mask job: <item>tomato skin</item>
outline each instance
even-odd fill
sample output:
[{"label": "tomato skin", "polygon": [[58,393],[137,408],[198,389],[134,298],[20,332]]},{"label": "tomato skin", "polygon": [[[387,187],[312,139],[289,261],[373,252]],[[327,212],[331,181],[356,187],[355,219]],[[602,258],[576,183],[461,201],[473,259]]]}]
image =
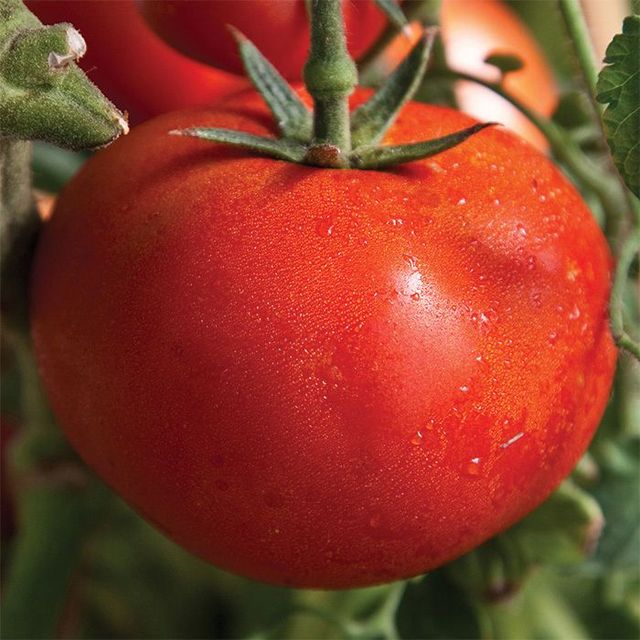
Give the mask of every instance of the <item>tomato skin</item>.
[{"label": "tomato skin", "polygon": [[[505,89],[529,108],[544,116],[550,116],[558,104],[558,89],[544,54],[527,28],[505,3],[498,0],[443,0],[441,7],[441,28],[448,64],[457,71],[468,73],[489,81],[498,81],[500,76],[498,69],[484,62],[486,57],[494,53],[518,55],[524,63],[524,68],[508,73],[504,82]],[[510,128],[542,151],[548,151],[547,140],[530,121],[507,101],[490,90],[472,82],[460,81],[455,84],[455,97],[461,110],[482,121],[497,121]],[[387,75],[407,54],[422,30],[414,23],[410,39],[400,36],[394,41],[377,62],[380,71]]]},{"label": "tomato skin", "polygon": [[130,123],[135,124],[165,112],[191,106],[205,105],[249,87],[248,81],[204,66],[177,52],[167,45],[150,30],[136,10],[132,0],[105,1],[101,0],[27,0],[26,5],[46,24],[70,22],[81,32],[87,42],[87,53],[79,63],[92,80],[116,105],[128,112]]},{"label": "tomato skin", "polygon": [[[226,25],[234,26],[250,39],[267,58],[286,78],[299,79],[308,53],[309,39],[309,24],[304,0],[244,0],[240,3],[226,0],[138,0],[137,4],[141,13],[156,33],[177,49],[200,61],[237,74],[244,74],[243,66],[237,51],[237,46]],[[350,52],[357,59],[371,46],[386,24],[386,18],[372,0],[345,0],[343,7],[345,26]]]},{"label": "tomato skin", "polygon": [[[611,258],[603,236],[577,193],[548,160],[511,133],[493,128],[438,156],[386,172],[319,169],[268,159],[194,139],[168,137],[166,131],[195,125],[228,127],[258,134],[272,133],[268,112],[256,95],[250,93],[214,109],[167,114],[147,123],[90,160],[62,194],[39,244],[33,275],[32,330],[41,373],[56,416],[79,453],[119,493],[177,542],[222,568],[263,581],[301,587],[344,588],[369,585],[418,574],[458,556],[508,526],[539,504],[571,469],[591,439],[608,399],[616,355],[606,318]],[[385,140],[394,144],[440,135],[468,126],[473,120],[453,110],[412,103],[405,108]]]}]

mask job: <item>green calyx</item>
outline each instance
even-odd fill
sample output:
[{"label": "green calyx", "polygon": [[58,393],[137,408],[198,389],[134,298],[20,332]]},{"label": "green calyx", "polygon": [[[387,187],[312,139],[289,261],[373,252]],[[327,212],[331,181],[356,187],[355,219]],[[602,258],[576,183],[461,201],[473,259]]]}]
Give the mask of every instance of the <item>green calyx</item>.
[{"label": "green calyx", "polygon": [[[379,144],[405,103],[410,100],[422,82],[436,35],[436,29],[427,29],[407,57],[367,102],[350,113],[348,99],[358,83],[356,67],[347,50],[341,11],[341,0],[310,0],[311,28],[311,51],[304,69],[305,85],[314,102],[314,111],[309,110],[296,93],[272,65],[247,38],[235,29],[230,29],[237,42],[246,72],[272,112],[281,137],[270,138],[222,128],[194,128],[171,131],[172,135],[189,136],[242,147],[281,160],[329,168],[380,169],[433,156],[457,145],[492,123],[477,124],[441,138],[401,145],[391,146]],[[394,15],[394,24],[402,26],[402,18]],[[387,2],[379,3],[385,12]]]},{"label": "green calyx", "polygon": [[86,77],[75,63],[85,53],[86,45],[80,33],[70,25],[65,23],[44,27],[35,16],[29,12],[19,0],[0,0],[0,138],[12,140],[43,140],[69,149],[83,149],[103,146],[129,130],[125,117]]}]

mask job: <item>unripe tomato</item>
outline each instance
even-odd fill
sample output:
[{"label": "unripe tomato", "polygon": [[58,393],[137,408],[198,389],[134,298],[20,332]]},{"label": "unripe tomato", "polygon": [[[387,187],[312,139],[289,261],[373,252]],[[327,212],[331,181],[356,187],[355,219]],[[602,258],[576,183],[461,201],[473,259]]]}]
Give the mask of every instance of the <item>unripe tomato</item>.
[{"label": "unripe tomato", "polygon": [[[309,44],[309,23],[305,0],[189,0],[136,0],[140,11],[151,27],[164,39],[178,50],[215,67],[238,74],[244,74],[242,62],[238,54],[237,45],[226,26],[231,25],[247,36],[286,78],[299,79],[308,54]],[[386,18],[373,0],[350,0],[343,3],[343,13],[350,54],[357,59],[371,46],[386,24]]]},{"label": "unripe tomato", "polygon": [[[491,54],[505,54],[516,55],[525,63],[522,69],[507,73],[504,82],[505,89],[528,107],[545,116],[550,116],[556,107],[558,100],[558,90],[550,68],[534,38],[517,16],[501,0],[443,0],[441,7],[441,27],[448,65],[455,70],[472,74],[485,80],[498,81],[501,71],[483,61]],[[548,142],[535,126],[511,104],[490,90],[472,82],[460,81],[455,84],[455,96],[461,110],[482,121],[497,121],[512,129],[542,151],[548,150]],[[413,24],[410,38],[401,35],[393,42],[376,63],[381,72],[387,74],[400,63],[420,35],[421,29],[417,24]]]},{"label": "unripe tomato", "polygon": [[[39,244],[33,275],[32,329],[41,375],[57,418],[79,453],[109,484],[174,540],[220,567],[267,582],[308,587],[341,588],[369,585],[415,575],[448,561],[512,524],[544,500],[573,466],[592,438],[608,397],[616,355],[606,318],[611,260],[605,240],[577,192],[549,161],[509,131],[489,129],[441,155],[387,171],[317,169],[270,159],[196,139],[169,137],[166,132],[199,124],[272,134],[267,108],[250,92],[215,109],[172,113],[148,122],[91,159],[63,192]],[[441,136],[471,125],[471,118],[453,110],[411,102],[387,135],[388,144]]]},{"label": "unripe tomato", "polygon": [[132,0],[107,1],[103,0],[27,0],[26,5],[46,24],[70,22],[79,30],[87,42],[87,53],[79,63],[91,80],[120,108],[128,112],[130,123],[136,124],[156,115],[172,110],[197,105],[206,105],[230,94],[248,88],[248,81],[207,67],[175,51],[152,32],[138,13]]}]

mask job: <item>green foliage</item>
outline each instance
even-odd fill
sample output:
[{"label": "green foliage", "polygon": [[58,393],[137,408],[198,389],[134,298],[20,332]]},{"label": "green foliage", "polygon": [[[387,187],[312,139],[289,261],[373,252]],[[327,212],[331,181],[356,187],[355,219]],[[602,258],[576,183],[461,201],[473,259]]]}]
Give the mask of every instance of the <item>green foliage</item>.
[{"label": "green foliage", "polygon": [[597,84],[597,101],[606,105],[603,117],[608,141],[616,166],[627,185],[636,195],[640,196],[640,16],[635,15],[625,18],[622,33],[615,36],[607,49],[604,61],[607,65],[600,73]]}]

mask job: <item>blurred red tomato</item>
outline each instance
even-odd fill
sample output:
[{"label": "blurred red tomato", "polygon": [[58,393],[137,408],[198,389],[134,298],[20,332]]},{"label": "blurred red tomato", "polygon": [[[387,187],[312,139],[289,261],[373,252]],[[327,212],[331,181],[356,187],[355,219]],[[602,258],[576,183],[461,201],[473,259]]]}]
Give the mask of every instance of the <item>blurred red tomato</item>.
[{"label": "blurred red tomato", "polygon": [[[505,78],[504,87],[525,105],[548,117],[554,110],[558,100],[558,91],[551,71],[540,48],[527,28],[507,6],[498,0],[443,0],[441,12],[441,26],[448,64],[455,70],[472,74],[486,80],[499,80],[500,71],[495,67],[484,62],[485,58],[491,54],[515,54],[525,63],[522,69],[508,73]],[[520,135],[542,151],[549,149],[545,138],[531,122],[508,102],[490,90],[472,82],[456,82],[455,93],[459,109],[480,120],[500,122]],[[419,37],[421,29],[417,23],[412,25],[411,37],[399,36],[385,52],[377,64],[380,71],[386,74],[396,67]]]},{"label": "blurred red tomato", "polygon": [[[243,69],[234,39],[227,29],[227,25],[234,26],[250,39],[279,71],[287,78],[299,79],[308,53],[309,41],[309,23],[304,0],[245,0],[238,2],[223,0],[137,0],[139,10],[154,30],[174,47],[196,59],[235,73],[242,73]],[[386,24],[385,16],[372,0],[350,0],[344,3],[343,12],[350,53],[356,58],[360,57],[373,43]]]},{"label": "blurred red tomato", "polygon": [[136,10],[132,0],[111,1],[91,0],[27,0],[26,4],[44,23],[71,22],[87,40],[88,50],[80,64],[88,75],[115,104],[128,112],[131,123],[135,124],[161,113],[190,106],[204,106],[248,86],[248,81],[207,67],[180,54],[167,45],[148,28]]}]

